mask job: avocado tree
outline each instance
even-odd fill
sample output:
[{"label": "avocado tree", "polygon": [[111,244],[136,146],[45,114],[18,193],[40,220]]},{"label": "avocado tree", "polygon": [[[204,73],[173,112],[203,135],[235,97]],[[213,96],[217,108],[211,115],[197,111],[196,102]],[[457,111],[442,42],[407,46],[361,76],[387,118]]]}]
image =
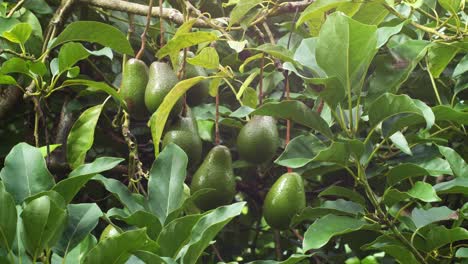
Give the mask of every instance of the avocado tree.
[{"label": "avocado tree", "polygon": [[314,263],[468,263],[468,133],[468,17],[464,0],[370,1],[332,0],[272,1],[252,0],[156,0],[25,0],[0,2],[0,263],[159,263],[163,264],[228,263],[275,264]]}]

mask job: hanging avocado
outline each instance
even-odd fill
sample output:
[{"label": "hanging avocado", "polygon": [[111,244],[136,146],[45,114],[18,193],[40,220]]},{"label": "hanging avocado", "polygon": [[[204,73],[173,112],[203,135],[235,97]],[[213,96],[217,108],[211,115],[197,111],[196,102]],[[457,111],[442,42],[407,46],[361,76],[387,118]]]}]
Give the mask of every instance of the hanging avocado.
[{"label": "hanging avocado", "polygon": [[195,204],[201,209],[206,211],[230,203],[234,197],[236,192],[235,185],[235,180],[233,172],[231,155],[229,149],[221,144],[213,148],[207,155],[205,159],[194,175],[191,184],[191,192],[194,193],[202,189],[214,189],[207,193],[202,195],[195,199]]},{"label": "hanging avocado", "polygon": [[[204,102],[209,95],[209,82],[206,80],[204,80],[189,89],[186,94],[186,101],[189,106],[196,106]],[[193,65],[187,62],[185,65],[185,79],[187,79],[199,76],[207,76],[206,70],[202,67]],[[181,52],[179,58],[179,69],[182,64],[183,52]],[[191,58],[195,56],[190,50],[187,54],[187,58]]]},{"label": "hanging avocado", "polygon": [[[154,62],[150,65],[149,72],[149,77],[148,82],[146,87],[145,96],[144,100],[146,107],[150,113],[154,113],[161,104],[166,96],[170,91],[178,82],[177,76],[170,66],[166,63],[160,62]],[[183,101],[179,100],[174,106],[171,112],[172,115],[175,116],[181,112],[183,105]]]},{"label": "hanging avocado", "polygon": [[148,69],[145,63],[141,60],[132,58],[128,60],[125,64],[124,71],[122,75],[121,87],[120,88],[120,93],[125,101],[126,101],[130,116],[136,119],[144,119],[149,114],[144,106],[145,98],[145,91],[148,80]]},{"label": "hanging avocado", "polygon": [[276,229],[283,230],[289,228],[293,216],[305,207],[306,203],[306,200],[302,176],[296,173],[285,173],[276,181],[267,194],[264,203],[263,210],[263,214],[266,221],[270,226]]},{"label": "hanging avocado", "polygon": [[276,153],[279,143],[278,129],[277,128],[276,121],[273,117],[267,116],[254,116],[241,130],[237,139],[237,148],[241,158],[251,163],[260,164],[271,160]]},{"label": "hanging avocado", "polygon": [[202,142],[199,136],[197,122],[190,108],[187,109],[186,117],[181,117],[179,121],[173,126],[169,130],[165,135],[163,139],[162,144],[163,148],[170,143],[174,143],[184,150],[188,157],[189,163],[189,167],[193,167],[199,164],[201,159],[202,151]]}]

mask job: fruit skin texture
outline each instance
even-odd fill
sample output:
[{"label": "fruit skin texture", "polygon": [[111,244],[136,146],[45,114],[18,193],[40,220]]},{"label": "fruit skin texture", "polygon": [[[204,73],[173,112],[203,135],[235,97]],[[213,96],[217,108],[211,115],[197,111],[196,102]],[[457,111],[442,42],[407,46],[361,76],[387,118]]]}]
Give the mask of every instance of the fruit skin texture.
[{"label": "fruit skin texture", "polygon": [[251,163],[260,164],[272,159],[276,153],[278,146],[279,139],[276,121],[273,117],[267,116],[254,116],[241,130],[237,138],[237,148],[241,158]]},{"label": "fruit skin texture", "polygon": [[[153,62],[149,68],[149,77],[145,92],[145,96],[144,100],[146,107],[150,113],[154,113],[161,104],[165,97],[176,84],[177,84],[178,80],[176,75],[172,68],[168,64],[161,62]],[[181,99],[174,106],[171,113],[179,114],[182,109],[183,103]]]},{"label": "fruit skin texture", "polygon": [[144,119],[148,113],[144,105],[145,101],[145,93],[146,87],[148,80],[148,68],[144,62],[140,60],[132,58],[128,60],[125,64],[125,71],[123,72],[121,85],[120,92],[123,98],[126,102],[131,117],[138,119]]},{"label": "fruit skin texture", "polygon": [[276,229],[283,230],[289,228],[293,216],[296,214],[306,206],[306,200],[302,176],[296,173],[285,173],[276,181],[267,194],[264,202],[263,211],[264,217],[267,223],[272,227]]},{"label": "fruit skin texture", "polygon": [[177,145],[184,150],[188,157],[189,163],[189,167],[193,167],[199,164],[202,154],[202,142],[199,136],[198,131],[198,127],[194,116],[190,108],[187,108],[187,117],[181,117],[179,121],[172,127],[170,129],[164,136],[162,143],[163,148],[169,144],[173,143]]},{"label": "fruit skin texture", "polygon": [[234,175],[232,167],[232,161],[230,152],[228,148],[219,144],[213,148],[207,155],[205,159],[194,175],[191,184],[191,192],[194,193],[201,189],[212,188],[213,190],[196,198],[194,201],[195,205],[199,208],[206,211],[230,203],[234,197],[236,192]]},{"label": "fruit skin texture", "polygon": [[102,232],[100,236],[99,241],[102,241],[108,238],[114,237],[120,234],[118,230],[113,226],[110,223]]},{"label": "fruit skin texture", "polygon": [[[204,102],[209,95],[209,83],[207,80],[203,80],[194,86],[189,89],[186,94],[186,101],[189,106],[196,106]],[[193,65],[187,62],[185,65],[185,79],[187,79],[199,76],[207,76],[206,70],[202,67]],[[182,64],[183,52],[182,52],[179,57],[180,64],[179,69]],[[191,58],[195,55],[191,52],[187,52],[187,58]]]}]

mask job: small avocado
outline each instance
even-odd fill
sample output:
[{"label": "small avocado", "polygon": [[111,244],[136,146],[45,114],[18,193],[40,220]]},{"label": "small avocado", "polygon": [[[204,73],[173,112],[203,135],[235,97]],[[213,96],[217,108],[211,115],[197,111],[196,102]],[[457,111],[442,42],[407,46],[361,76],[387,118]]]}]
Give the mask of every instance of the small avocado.
[{"label": "small avocado", "polygon": [[120,88],[120,93],[125,101],[126,101],[130,116],[136,119],[144,119],[149,114],[144,106],[145,98],[145,91],[148,80],[148,69],[145,63],[141,60],[132,58],[128,60],[125,64],[124,71],[122,75],[121,87]]},{"label": "small avocado", "polygon": [[241,130],[237,138],[237,148],[241,158],[251,163],[260,164],[272,159],[276,153],[279,143],[278,129],[277,128],[276,121],[273,117],[267,116],[254,116]]},{"label": "small avocado", "polygon": [[174,143],[184,150],[188,157],[189,163],[189,167],[193,167],[199,164],[202,154],[202,142],[199,136],[197,122],[190,108],[187,108],[186,117],[181,117],[176,124],[173,125],[165,135],[163,139],[162,144],[163,148],[170,143]]},{"label": "small avocado", "polygon": [[[145,96],[144,100],[146,107],[150,113],[154,113],[161,104],[165,97],[176,84],[177,84],[178,80],[176,75],[172,68],[166,63],[160,62],[153,62],[149,68],[149,77],[145,92]],[[183,101],[179,100],[174,106],[170,114],[176,115],[181,112],[183,105]]]},{"label": "small avocado", "polygon": [[266,221],[270,226],[276,229],[283,230],[289,228],[293,216],[305,207],[306,203],[306,200],[302,176],[296,173],[285,173],[273,184],[266,196],[263,207],[263,214]]},{"label": "small avocado", "polygon": [[[204,102],[209,95],[209,83],[207,80],[203,80],[194,86],[189,89],[186,94],[186,101],[189,106],[195,106],[199,105]],[[207,76],[206,70],[202,67],[193,65],[187,62],[185,65],[185,79],[187,79],[199,76]],[[179,58],[179,64],[178,68],[180,69],[182,62],[183,56],[183,52],[181,52]],[[191,58],[195,56],[190,50],[187,54],[187,58]]]},{"label": "small avocado", "polygon": [[191,184],[191,192],[195,194],[198,190],[205,189],[214,189],[194,199],[194,202],[196,206],[203,210],[210,210],[223,205],[229,204],[234,197],[236,192],[235,185],[235,178],[233,172],[231,155],[229,150],[226,146],[218,145],[211,149],[207,156],[194,175]]}]

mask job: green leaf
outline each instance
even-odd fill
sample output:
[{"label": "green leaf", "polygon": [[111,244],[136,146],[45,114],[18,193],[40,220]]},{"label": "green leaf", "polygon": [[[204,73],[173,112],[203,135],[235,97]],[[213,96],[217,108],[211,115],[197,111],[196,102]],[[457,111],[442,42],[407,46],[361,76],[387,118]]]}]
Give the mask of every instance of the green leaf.
[{"label": "green leaf", "polygon": [[3,37],[11,42],[19,44],[24,45],[29,38],[32,32],[32,30],[31,26],[27,23],[17,23],[11,30],[4,32],[3,33]]},{"label": "green leaf", "polygon": [[302,135],[292,139],[286,147],[284,151],[275,161],[276,164],[287,167],[294,168],[299,168],[304,166],[308,163],[311,162],[318,153],[320,151],[326,148],[325,144],[313,134],[306,135]]},{"label": "green leaf", "polygon": [[419,181],[415,183],[415,185],[406,193],[412,197],[420,200],[426,202],[437,202],[442,200],[437,196],[437,195],[433,187],[433,186],[428,183],[420,181]]},{"label": "green leaf", "polygon": [[197,32],[183,33],[170,39],[164,47],[158,50],[156,56],[160,59],[170,54],[177,53],[182,49],[190,47],[201,43],[214,41],[218,39],[216,35],[210,32],[200,31]]},{"label": "green leaf", "polygon": [[351,91],[360,91],[369,66],[377,51],[377,30],[376,26],[362,24],[338,12],[329,15],[320,32],[317,42],[316,52],[315,54],[318,65],[324,70],[328,77],[335,77],[339,79],[344,90],[351,96]]},{"label": "green leaf", "polygon": [[443,194],[460,193],[466,195],[468,195],[468,179],[466,178],[455,178],[455,179],[445,182],[439,183],[435,185],[434,184],[434,188],[438,194]]},{"label": "green leaf", "polygon": [[[395,185],[399,183],[405,179],[412,177],[425,176],[437,176],[442,175],[438,171],[434,171],[416,164],[408,163],[404,163],[396,166],[392,168],[387,172],[386,177],[388,185],[391,186]],[[439,161],[445,162],[440,159],[433,159],[430,166],[439,166],[446,163],[440,163]]]},{"label": "green leaf", "polygon": [[361,141],[357,140],[343,140],[345,141],[338,142],[338,141],[334,142],[327,148],[322,150],[314,157],[313,161],[317,161],[330,162],[335,163],[342,166],[347,166],[350,162],[351,158],[359,160],[363,154],[365,149],[364,145]]},{"label": "green leaf", "polygon": [[454,78],[460,76],[466,72],[468,71],[468,54],[462,58],[455,68],[452,74],[453,79]]},{"label": "green leaf", "polygon": [[346,97],[346,92],[343,87],[340,83],[339,79],[335,77],[325,78],[320,79],[316,78],[305,80],[306,83],[308,83],[320,86],[321,91],[317,93],[331,108],[336,108]]},{"label": "green leaf", "polygon": [[427,232],[423,234],[424,238],[424,242],[420,244],[423,246],[423,251],[430,252],[450,243],[452,243],[463,240],[468,240],[468,232],[465,228],[457,227],[449,229],[444,226],[429,226]]},{"label": "green leaf", "polygon": [[63,204],[65,204],[63,200],[57,200],[57,196],[50,196],[46,194],[38,197],[27,203],[26,204],[21,215],[23,222],[24,234],[23,232],[25,246],[30,255],[37,257],[44,249],[51,248],[59,239],[65,227],[67,219],[67,211]]},{"label": "green leaf", "polygon": [[299,101],[291,100],[286,100],[288,101],[265,103],[253,112],[250,114],[255,115],[263,115],[272,116],[276,118],[290,119],[292,121],[316,130],[320,132],[325,136],[329,138],[333,138],[333,134],[325,120],[322,119],[319,114],[314,111],[307,106],[303,103]]},{"label": "green leaf", "polygon": [[[187,91],[192,87],[201,81],[209,78],[202,76],[199,76],[181,81],[174,86],[171,90],[165,97],[163,101],[155,113],[151,116],[150,123],[151,133],[153,142],[160,142],[164,128],[168,118],[170,112],[175,104],[183,95]],[[155,144],[155,156],[159,155],[159,144]]]},{"label": "green leaf", "polygon": [[17,84],[16,80],[12,77],[8,75],[1,75],[0,73],[0,85],[17,85]]},{"label": "green leaf", "polygon": [[434,78],[439,78],[439,76],[460,50],[458,47],[453,46],[441,43],[435,43],[429,48],[427,57],[428,59],[428,66],[430,71]]},{"label": "green leaf", "polygon": [[349,199],[349,200],[365,206],[366,203],[364,197],[361,196],[357,191],[348,189],[348,188],[343,187],[334,185],[329,187],[318,194],[318,197],[329,196],[343,197]]},{"label": "green leaf", "polygon": [[468,165],[462,157],[454,150],[448,147],[440,146],[438,146],[439,152],[443,155],[450,165],[451,168],[455,176],[459,177],[468,178]]},{"label": "green leaf", "polygon": [[259,260],[247,263],[248,264],[293,264],[298,263],[303,260],[307,258],[311,257],[311,255],[295,254],[292,254],[288,259],[283,261],[265,260]]},{"label": "green leaf", "polygon": [[12,196],[6,191],[2,181],[0,181],[0,247],[6,250],[7,252],[11,250],[13,242],[15,238],[17,225],[17,213],[15,205],[15,201]]},{"label": "green leaf", "polygon": [[382,235],[372,242],[368,244],[363,246],[363,249],[368,250],[375,250],[382,251],[398,260],[399,263],[412,264],[420,264],[410,250],[398,240],[387,235]]},{"label": "green leaf", "polygon": [[209,246],[211,241],[222,228],[235,217],[241,213],[246,203],[244,202],[239,202],[231,205],[219,207],[202,216],[192,229],[190,240],[186,246],[179,252],[179,256],[181,257],[184,264],[195,264],[207,246]]},{"label": "green leaf", "polygon": [[[302,65],[307,67],[314,72],[314,76],[321,77],[326,77],[326,73],[318,66],[315,56],[310,56],[310,54],[315,54],[317,45],[317,37],[312,38],[307,38],[302,40],[300,44],[296,50],[294,54],[294,59]],[[341,91],[340,86],[335,90]],[[344,89],[343,91],[343,99],[344,97]],[[332,89],[336,87],[330,87]]]},{"label": "green leaf", "polygon": [[439,105],[432,108],[437,121],[451,121],[456,123],[460,125],[468,125],[468,112],[453,108],[449,106],[443,105]]},{"label": "green leaf", "polygon": [[58,58],[59,58],[59,71],[60,73],[65,71],[71,68],[79,61],[85,59],[90,55],[88,51],[84,48],[82,44],[73,42],[70,42],[63,45],[60,50]]},{"label": "green leaf", "polygon": [[258,103],[258,96],[256,90],[250,87],[247,87],[244,92],[241,100],[242,100],[243,105],[248,107],[255,108],[257,107]]},{"label": "green leaf", "polygon": [[407,141],[403,134],[399,131],[397,132],[396,132],[392,135],[389,137],[393,144],[398,148],[404,153],[408,155],[412,155],[412,153]]},{"label": "green leaf", "polygon": [[303,246],[303,250],[306,251],[312,249],[317,249],[322,247],[327,244],[330,239],[334,236],[344,234],[363,229],[368,229],[373,227],[373,226],[362,220],[357,219],[345,216],[339,216],[330,214],[317,220],[309,227],[304,235]]},{"label": "green leaf", "polygon": [[249,86],[255,78],[259,73],[258,71],[254,71],[254,72],[250,74],[242,84],[238,91],[236,95],[237,100],[241,99],[242,96],[244,92]]},{"label": "green leaf", "polygon": [[52,256],[52,263],[56,263],[71,264],[81,263],[85,256],[87,252],[93,248],[97,243],[96,239],[93,235],[89,235],[84,239],[76,246],[70,251],[68,253],[65,259],[64,259],[57,254],[53,253]]},{"label": "green leaf", "polygon": [[297,26],[299,26],[312,18],[316,17],[316,15],[319,15],[325,13],[325,12],[338,7],[339,6],[345,3],[349,3],[352,1],[348,0],[319,0],[314,2],[310,5],[303,11],[298,19],[297,24]]},{"label": "green leaf", "polygon": [[456,212],[452,210],[445,206],[441,207],[434,207],[426,210],[424,209],[414,208],[411,214],[411,219],[415,225],[416,228],[420,228],[433,223],[441,221],[453,219],[453,216],[454,218]]},{"label": "green leaf", "polygon": [[[52,145],[48,145],[50,153],[51,153],[56,149],[62,145],[60,144],[50,144]],[[41,153],[44,158],[47,157],[47,146],[42,146],[44,147],[40,147],[39,149]]]},{"label": "green leaf", "polygon": [[335,200],[327,200],[323,202],[322,208],[326,208],[336,210],[341,212],[343,212],[337,215],[339,215],[343,213],[347,213],[351,215],[363,214],[364,213],[364,209],[362,205],[351,201],[349,201],[342,199],[339,199]]},{"label": "green leaf", "polygon": [[206,47],[201,50],[199,54],[192,58],[186,58],[187,62],[193,65],[200,66],[209,69],[217,69],[219,66],[219,56],[215,48],[210,47]]},{"label": "green leaf", "polygon": [[438,2],[444,9],[448,11],[452,14],[456,15],[458,11],[462,5],[462,1],[460,0],[438,0]]},{"label": "green leaf", "polygon": [[455,254],[455,256],[458,258],[468,258],[468,248],[464,247],[459,247]]},{"label": "green leaf", "polygon": [[430,42],[422,40],[410,40],[395,46],[389,47],[390,54],[377,56],[374,60],[376,67],[375,71],[369,79],[368,97],[370,101],[374,100],[378,97],[387,92],[393,93],[397,93],[400,87],[408,78],[421,59],[426,55]]},{"label": "green leaf", "polygon": [[125,210],[118,209],[112,207],[106,215],[110,218],[114,218],[123,221],[129,225],[147,229],[148,236],[152,239],[155,240],[160,233],[162,228],[161,223],[155,215],[145,211],[136,211],[135,213],[131,214],[126,213]]},{"label": "green leaf", "polygon": [[374,101],[369,107],[369,120],[370,124],[374,127],[378,125],[381,122],[390,117],[394,116],[398,114],[407,113],[413,114],[421,116],[425,119],[427,129],[431,128],[435,121],[435,117],[431,109],[425,104],[419,100],[413,99],[406,95],[397,95],[385,93]]},{"label": "green leaf", "polygon": [[70,203],[75,196],[82,187],[93,177],[97,174],[109,170],[113,168],[123,161],[125,159],[119,158],[105,157],[101,157],[90,163],[81,165],[70,173],[67,178],[57,183],[53,188],[53,190],[59,193],[63,196],[66,203]]},{"label": "green leaf", "polygon": [[402,29],[409,21],[404,21],[400,23],[399,23],[394,26],[389,26],[379,27],[377,30],[377,48],[380,48],[385,45],[390,38],[394,35],[398,34]]},{"label": "green leaf", "polygon": [[113,237],[108,238],[99,242],[94,248],[89,251],[83,261],[83,264],[109,263],[118,264],[124,264],[132,254],[134,252],[141,250],[147,250],[151,251],[157,249],[157,244],[148,237],[145,229],[138,229],[125,232]]},{"label": "green leaf", "polygon": [[133,252],[133,255],[137,256],[140,260],[144,261],[144,263],[159,264],[177,264],[177,263],[174,259],[166,257],[161,257],[151,252],[147,251],[142,251],[141,250]]},{"label": "green leaf", "polygon": [[261,1],[263,0],[242,0],[244,1],[239,1],[236,6],[232,9],[231,14],[230,12],[229,27],[230,27],[235,24],[240,22],[245,15],[253,8],[263,2]]},{"label": "green leaf", "polygon": [[103,176],[99,174],[95,176],[94,175],[93,179],[99,182],[122,203],[131,213],[142,210],[144,211],[145,209],[138,201],[135,195],[131,193],[124,184],[117,180],[103,177]]},{"label": "green leaf", "polygon": [[6,191],[10,193],[14,198],[17,204],[20,204],[26,198],[46,190],[50,190],[55,183],[53,177],[48,170],[44,159],[39,149],[24,143],[19,143],[13,147],[5,159],[5,166],[0,172],[0,176],[5,186]]},{"label": "green leaf", "polygon": [[103,82],[99,82],[83,79],[73,79],[71,80],[67,80],[63,82],[62,86],[78,86],[82,85],[88,87],[87,91],[96,92],[100,92],[98,91],[104,92],[110,95],[126,109],[126,104],[120,93],[114,88]]},{"label": "green leaf", "polygon": [[75,123],[72,127],[67,139],[67,158],[68,162],[72,168],[76,168],[80,165],[84,163],[87,151],[92,147],[94,140],[94,132],[99,118],[104,105],[100,104],[89,108],[83,112]]},{"label": "green leaf", "polygon": [[344,211],[340,209],[334,209],[339,207],[337,204],[333,205],[332,204],[328,204],[329,207],[307,207],[303,209],[300,213],[294,216],[292,221],[293,225],[295,225],[303,222],[304,221],[313,221],[319,218],[323,217],[327,215],[340,215],[352,217],[356,216],[355,212],[351,213]]},{"label": "green leaf", "polygon": [[159,250],[160,255],[173,257],[175,258],[184,245],[189,241],[192,230],[194,226],[199,220],[203,216],[198,214],[189,215],[178,218],[172,221],[163,228],[157,240],[159,245],[164,245]]},{"label": "green leaf", "polygon": [[104,46],[109,47],[118,52],[123,54],[134,55],[134,52],[129,42],[121,31],[114,27],[104,23],[92,21],[77,21],[71,23],[63,30],[50,47],[51,49],[67,42],[74,41],[82,41],[100,44]]},{"label": "green leaf", "polygon": [[150,172],[148,187],[148,201],[151,212],[155,214],[163,225],[164,224],[168,215],[181,207],[183,203],[183,184],[185,179],[188,160],[186,153],[181,148],[176,145],[171,143],[163,149],[163,150],[154,162]]},{"label": "green leaf", "polygon": [[88,236],[93,229],[97,226],[99,219],[102,215],[102,211],[95,203],[91,203],[87,204],[83,203],[84,204],[71,204],[67,207],[69,215],[66,227],[63,233],[61,238],[55,246],[53,251],[63,257],[66,255]]},{"label": "green leaf", "polygon": [[255,50],[260,51],[268,54],[284,62],[290,62],[294,64],[296,62],[293,58],[294,55],[289,50],[282,46],[269,43],[264,44],[252,49]]}]

